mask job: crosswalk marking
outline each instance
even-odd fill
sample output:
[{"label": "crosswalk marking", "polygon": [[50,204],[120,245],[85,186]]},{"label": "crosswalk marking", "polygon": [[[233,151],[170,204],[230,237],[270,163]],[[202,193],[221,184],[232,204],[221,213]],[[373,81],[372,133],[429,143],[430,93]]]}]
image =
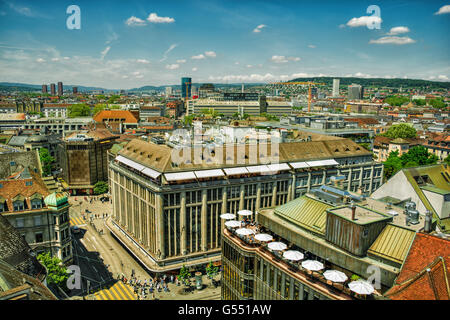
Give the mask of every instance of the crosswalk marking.
[{"label": "crosswalk marking", "polygon": [[101,290],[95,293],[94,295],[97,300],[136,300],[136,296],[133,292],[129,286],[120,281],[118,281],[112,286],[106,289]]},{"label": "crosswalk marking", "polygon": [[70,223],[72,226],[77,225],[81,225],[86,223],[80,218],[78,217],[73,217],[70,219]]}]

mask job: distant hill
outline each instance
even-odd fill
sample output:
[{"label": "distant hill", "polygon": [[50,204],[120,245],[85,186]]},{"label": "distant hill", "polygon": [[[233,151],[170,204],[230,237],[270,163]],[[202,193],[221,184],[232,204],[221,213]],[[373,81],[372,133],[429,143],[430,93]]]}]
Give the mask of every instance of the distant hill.
[{"label": "distant hill", "polygon": [[324,83],[327,85],[332,86],[333,79],[340,79],[340,86],[346,86],[350,85],[354,83],[367,87],[373,86],[374,87],[409,88],[407,87],[424,88],[428,87],[435,88],[439,88],[450,89],[450,82],[431,81],[418,79],[405,79],[395,78],[391,79],[381,78],[367,78],[345,77],[310,77],[308,78],[296,78],[288,81],[295,81],[302,82],[311,81],[315,82]]},{"label": "distant hill", "polygon": [[[0,82],[0,91],[41,91],[42,87],[42,85],[37,85],[21,83]],[[63,84],[64,90],[72,90],[73,87],[77,87],[79,92],[82,92],[98,90],[102,90],[106,92],[111,91],[118,91],[118,89],[107,89],[99,87],[89,87],[77,85],[71,85]],[[50,87],[48,84],[48,89],[50,92]],[[57,85],[56,82],[55,85]]]}]

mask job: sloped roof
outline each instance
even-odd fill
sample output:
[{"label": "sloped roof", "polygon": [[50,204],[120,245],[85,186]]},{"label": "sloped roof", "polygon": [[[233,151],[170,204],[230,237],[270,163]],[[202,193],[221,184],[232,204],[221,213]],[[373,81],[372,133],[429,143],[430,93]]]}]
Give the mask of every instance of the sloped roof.
[{"label": "sloped roof", "polygon": [[[352,156],[363,155],[371,155],[371,153],[349,139],[328,140],[324,141],[296,142],[282,143],[275,145],[267,144],[249,145],[251,144],[216,147],[214,155],[204,157],[204,159],[196,160],[196,152],[194,146],[190,150],[191,154],[187,155],[183,154],[188,150],[174,148],[164,145],[158,145],[138,139],[133,139],[121,150],[118,153],[141,164],[162,172],[181,171],[206,168],[208,169],[250,165],[265,164],[271,162],[285,162],[329,159]],[[188,163],[181,163],[174,165],[172,159],[172,153],[174,157],[186,158],[192,161]],[[272,155],[271,147],[278,148],[273,151],[273,159],[270,158]],[[263,153],[263,157],[258,156]]]},{"label": "sloped roof", "polygon": [[326,226],[326,210],[333,206],[312,198],[306,195],[298,198],[276,208],[274,213],[305,229],[324,235]]},{"label": "sloped roof", "polygon": [[396,300],[403,300],[407,299],[416,300],[450,300],[450,288],[449,284],[450,276],[450,241],[448,240],[424,233],[417,233],[416,236],[394,285],[386,294],[388,298]]},{"label": "sloped roof", "polygon": [[370,255],[376,256],[401,264],[404,262],[415,235],[414,231],[396,225],[388,224],[376,239],[369,249],[367,253]]},{"label": "sloped roof", "polygon": [[93,118],[93,120],[97,122],[102,122],[108,119],[125,119],[124,122],[127,123],[136,123],[139,121],[135,117],[130,111],[126,110],[100,110]]}]

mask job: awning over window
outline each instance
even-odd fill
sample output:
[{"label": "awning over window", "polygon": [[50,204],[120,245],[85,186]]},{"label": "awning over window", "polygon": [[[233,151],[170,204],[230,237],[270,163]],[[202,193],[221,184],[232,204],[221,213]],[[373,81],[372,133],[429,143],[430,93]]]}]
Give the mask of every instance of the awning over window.
[{"label": "awning over window", "polygon": [[119,154],[116,158],[116,160],[139,171],[141,171],[145,169],[147,167],[140,165],[141,164],[135,162],[120,155]]},{"label": "awning over window", "polygon": [[334,159],[328,159],[326,160],[320,160],[307,162],[307,164],[311,167],[325,166],[329,166],[338,165],[338,161],[337,163]]},{"label": "awning over window", "polygon": [[287,163],[279,163],[275,164],[272,164],[268,165],[269,170],[274,172],[277,171],[284,171],[289,170],[291,169]]},{"label": "awning over window", "polygon": [[188,172],[170,173],[163,174],[168,182],[172,181],[189,180],[195,180],[196,178],[194,172],[190,171]]},{"label": "awning over window", "polygon": [[248,169],[247,171],[246,167],[236,167],[234,168],[225,168],[223,169],[226,175],[230,176],[233,175],[247,174],[248,173]]},{"label": "awning over window", "polygon": [[256,166],[246,167],[248,171],[248,172],[253,173],[258,173],[269,172],[271,171],[267,165],[259,165],[261,166]]},{"label": "awning over window", "polygon": [[149,168],[145,168],[142,172],[142,173],[155,179],[161,175],[162,174],[154,170]]},{"label": "awning over window", "polygon": [[308,168],[309,166],[307,162],[290,162],[289,164],[295,169],[297,169]]},{"label": "awning over window", "polygon": [[120,155],[119,155],[114,159],[130,167],[135,169],[148,176],[155,179],[159,176],[162,174],[152,169],[146,167],[136,162],[126,158]]},{"label": "awning over window", "polygon": [[194,172],[197,178],[205,178],[216,177],[220,177],[225,175],[221,169],[215,169],[211,170],[206,170],[196,171]]}]

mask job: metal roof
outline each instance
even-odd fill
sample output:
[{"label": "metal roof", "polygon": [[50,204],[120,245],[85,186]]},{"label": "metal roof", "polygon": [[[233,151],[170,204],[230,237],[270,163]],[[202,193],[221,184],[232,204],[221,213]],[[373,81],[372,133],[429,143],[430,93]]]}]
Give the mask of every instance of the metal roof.
[{"label": "metal roof", "polygon": [[406,258],[407,254],[415,236],[415,232],[409,229],[403,228],[392,224],[388,224],[377,238],[369,249],[368,254],[380,257],[397,263],[402,264]]},{"label": "metal roof", "polygon": [[305,229],[324,235],[326,226],[326,209],[331,208],[332,206],[318,200],[313,199],[307,196],[303,196],[276,208],[275,213]]},{"label": "metal roof", "polygon": [[168,173],[164,174],[165,177],[167,181],[171,181],[188,180],[195,180],[196,178],[195,173],[191,171],[189,172],[170,173]]},{"label": "metal roof", "polygon": [[225,175],[221,169],[213,169],[211,170],[206,170],[196,171],[194,172],[197,178],[203,178],[216,177],[220,177]]}]

